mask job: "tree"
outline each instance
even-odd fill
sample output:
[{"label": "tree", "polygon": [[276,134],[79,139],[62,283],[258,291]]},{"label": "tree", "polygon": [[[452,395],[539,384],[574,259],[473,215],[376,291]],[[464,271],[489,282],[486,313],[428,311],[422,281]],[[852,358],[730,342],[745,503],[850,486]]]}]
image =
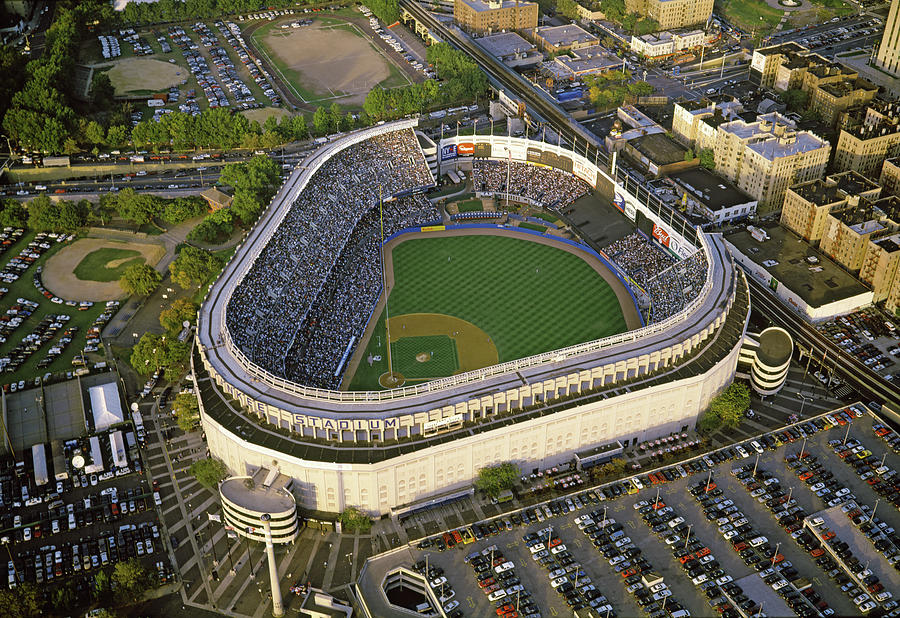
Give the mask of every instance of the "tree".
[{"label": "tree", "polygon": [[707,169],[715,169],[715,163],[714,150],[710,148],[702,148],[699,153],[700,165]]},{"label": "tree", "polygon": [[187,289],[193,286],[200,286],[204,284],[220,271],[224,264],[220,258],[205,250],[188,245],[183,247],[176,258],[169,266],[172,280],[179,284],[182,288]]},{"label": "tree", "polygon": [[490,466],[482,468],[478,471],[478,477],[474,483],[476,488],[491,497],[496,498],[501,492],[511,489],[520,475],[519,469],[512,462],[505,462],[494,466]]},{"label": "tree", "polygon": [[721,427],[722,421],[720,417],[716,413],[711,410],[707,410],[703,415],[698,422],[698,432],[705,435],[712,433]]},{"label": "tree", "polygon": [[173,406],[173,413],[179,428],[186,432],[192,431],[197,425],[200,419],[199,403],[196,396],[190,393],[179,393],[176,397]]},{"label": "tree", "polygon": [[160,369],[165,369],[172,375],[177,375],[182,372],[190,350],[190,343],[178,341],[175,337],[145,333],[133,348],[129,360],[133,369],[140,375],[150,375]]},{"label": "tree", "polygon": [[0,615],[11,618],[29,618],[37,616],[41,614],[40,602],[38,588],[29,582],[19,584],[16,588],[9,590],[6,589],[0,590]]},{"label": "tree", "polygon": [[654,19],[647,17],[648,18],[641,19],[636,22],[634,26],[634,35],[640,36],[660,30],[659,23]]},{"label": "tree", "polygon": [[163,210],[163,199],[153,195],[137,193],[134,189],[126,188],[119,191],[112,203],[120,217],[140,225],[148,224]]},{"label": "tree", "polygon": [[320,135],[324,135],[328,133],[330,126],[330,116],[328,112],[325,108],[320,106],[315,111],[313,117],[313,125],[316,133]]},{"label": "tree", "polygon": [[575,20],[579,18],[578,3],[574,0],[557,0],[557,11],[561,14],[570,19]]},{"label": "tree", "polygon": [[797,111],[799,112],[805,110],[809,99],[809,93],[799,89],[789,89],[782,94],[783,101],[790,111]]},{"label": "tree", "polygon": [[85,138],[87,142],[93,145],[100,145],[104,143],[106,139],[106,133],[102,126],[98,122],[91,120],[87,125],[85,129]]},{"label": "tree", "polygon": [[120,286],[128,295],[147,296],[150,294],[158,287],[162,280],[162,275],[152,267],[145,263],[136,263],[127,267],[119,279]]},{"label": "tree", "polygon": [[0,201],[0,227],[7,227],[24,228],[27,223],[28,214],[24,206],[17,200],[11,198]]},{"label": "tree", "polygon": [[353,532],[367,532],[371,529],[373,521],[356,507],[350,506],[341,513],[339,518],[343,527],[344,531]]},{"label": "tree", "polygon": [[688,148],[685,152],[683,157],[686,162],[692,161],[695,157],[693,150],[693,149]]},{"label": "tree", "polygon": [[187,197],[178,197],[170,200],[164,205],[160,216],[166,222],[172,224],[177,224],[202,215],[207,212],[208,208],[206,201],[202,198],[198,196],[191,196]]},{"label": "tree", "polygon": [[600,0],[600,9],[608,20],[619,22],[626,13],[625,0]]},{"label": "tree", "polygon": [[91,97],[94,104],[102,109],[108,108],[114,101],[115,90],[107,73],[105,72],[94,73],[94,75],[91,86]]},{"label": "tree", "polygon": [[720,394],[711,401],[709,410],[718,416],[725,425],[732,428],[737,426],[743,419],[745,413],[750,405],[750,392],[746,384],[738,382],[734,382]]},{"label": "tree", "polygon": [[226,478],[228,474],[228,469],[222,461],[211,458],[195,461],[189,469],[190,473],[194,476],[201,485],[212,490],[216,490],[220,482]]},{"label": "tree", "polygon": [[132,558],[126,561],[116,563],[112,571],[110,579],[121,599],[132,599],[149,588],[151,583],[149,573],[142,563],[136,558]]},{"label": "tree", "polygon": [[196,320],[197,312],[197,305],[188,298],[181,298],[174,301],[171,306],[160,313],[159,320],[160,324],[167,332],[171,336],[177,336],[181,331],[185,320],[192,323]]},{"label": "tree", "polygon": [[233,215],[230,209],[220,209],[209,214],[189,233],[187,239],[193,242],[216,243],[220,242],[230,237],[234,230]]},{"label": "tree", "polygon": [[60,200],[54,204],[48,196],[42,194],[28,203],[28,226],[38,232],[60,232],[73,233],[86,224],[89,212],[89,203],[84,200],[77,203],[67,200]]}]

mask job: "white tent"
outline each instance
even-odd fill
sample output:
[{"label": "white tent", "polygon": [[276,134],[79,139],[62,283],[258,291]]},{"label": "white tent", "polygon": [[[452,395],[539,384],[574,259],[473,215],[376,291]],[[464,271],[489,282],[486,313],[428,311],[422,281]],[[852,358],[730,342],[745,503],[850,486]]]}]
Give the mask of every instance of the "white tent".
[{"label": "white tent", "polygon": [[94,421],[95,431],[99,432],[115,424],[124,422],[124,416],[120,398],[115,381],[89,388],[89,393]]}]

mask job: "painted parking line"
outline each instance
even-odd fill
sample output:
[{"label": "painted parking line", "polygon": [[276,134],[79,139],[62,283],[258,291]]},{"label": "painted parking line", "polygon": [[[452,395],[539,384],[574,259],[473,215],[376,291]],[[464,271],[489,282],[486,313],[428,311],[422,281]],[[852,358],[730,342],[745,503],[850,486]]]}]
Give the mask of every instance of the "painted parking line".
[{"label": "painted parking line", "polygon": [[466,599],[468,606],[473,609],[475,608],[475,603],[472,597],[470,596],[469,595]]},{"label": "painted parking line", "polygon": [[582,547],[582,543],[583,544],[581,540],[577,538],[574,538],[572,542],[575,546],[579,548]]},{"label": "painted parking line", "polygon": [[559,615],[558,612],[554,606],[550,606],[549,609],[550,612],[552,616],[555,616]]}]

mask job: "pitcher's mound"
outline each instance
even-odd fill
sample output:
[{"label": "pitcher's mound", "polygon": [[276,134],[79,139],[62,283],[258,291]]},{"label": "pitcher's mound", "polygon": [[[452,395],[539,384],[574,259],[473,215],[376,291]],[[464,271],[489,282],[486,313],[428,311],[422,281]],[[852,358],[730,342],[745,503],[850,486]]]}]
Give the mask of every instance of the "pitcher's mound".
[{"label": "pitcher's mound", "polygon": [[427,362],[432,359],[432,354],[429,352],[423,352],[416,355],[416,360],[421,363]]}]

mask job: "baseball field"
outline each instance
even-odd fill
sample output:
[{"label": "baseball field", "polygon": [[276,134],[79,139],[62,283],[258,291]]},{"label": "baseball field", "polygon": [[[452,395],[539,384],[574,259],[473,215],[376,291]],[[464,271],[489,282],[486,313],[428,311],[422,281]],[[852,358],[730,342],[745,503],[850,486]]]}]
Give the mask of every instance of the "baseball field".
[{"label": "baseball field", "polygon": [[464,372],[615,334],[640,326],[639,318],[625,287],[598,262],[569,247],[545,238],[480,229],[463,233],[447,232],[406,235],[392,241],[386,248],[386,265],[389,293],[386,312],[382,299],[345,376],[345,386],[352,390],[376,390],[384,387],[389,374],[386,344],[389,334],[393,374],[406,385]]}]

